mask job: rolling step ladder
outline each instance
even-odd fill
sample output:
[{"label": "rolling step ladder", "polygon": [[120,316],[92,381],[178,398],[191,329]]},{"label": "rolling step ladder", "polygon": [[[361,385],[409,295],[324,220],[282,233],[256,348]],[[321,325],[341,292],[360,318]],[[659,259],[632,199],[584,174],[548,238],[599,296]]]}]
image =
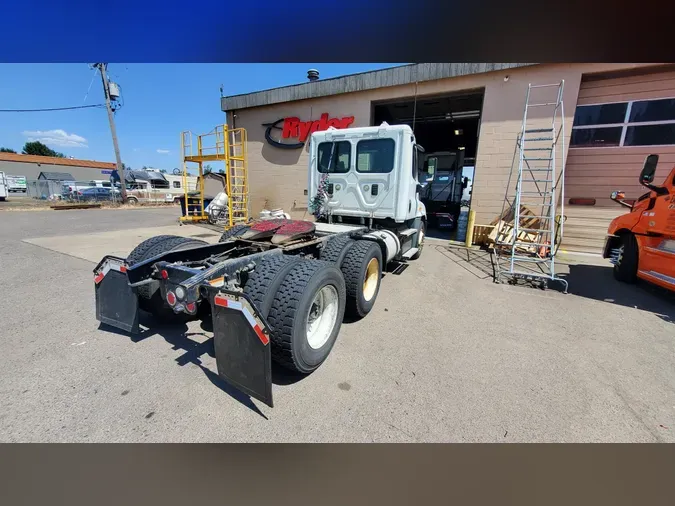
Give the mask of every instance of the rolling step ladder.
[{"label": "rolling step ladder", "polygon": [[[564,188],[564,114],[563,99],[564,81],[554,84],[528,85],[522,124],[517,144],[518,164],[513,187],[512,182],[514,171],[512,167],[502,206],[502,212],[495,247],[496,258],[495,282],[507,281],[515,283],[518,279],[526,279],[538,283],[543,288],[547,287],[549,281],[557,281],[563,284],[565,294],[568,287],[567,281],[557,276],[555,261],[563,230]],[[558,201],[561,209],[558,215]]]}]

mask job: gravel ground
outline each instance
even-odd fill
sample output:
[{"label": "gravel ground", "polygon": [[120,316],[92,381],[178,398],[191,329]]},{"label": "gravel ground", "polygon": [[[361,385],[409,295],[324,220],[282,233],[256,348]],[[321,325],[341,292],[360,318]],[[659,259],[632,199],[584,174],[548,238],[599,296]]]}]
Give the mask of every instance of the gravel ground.
[{"label": "gravel ground", "polygon": [[0,214],[0,316],[0,336],[5,347],[0,362],[0,441],[155,442],[265,441],[294,442],[640,442],[675,441],[675,368],[673,364],[675,305],[672,296],[645,286],[627,286],[615,282],[607,265],[572,261],[566,270],[571,294],[494,284],[488,279],[489,259],[482,253],[469,253],[429,241],[422,257],[401,274],[385,276],[374,311],[362,321],[345,324],[330,358],[312,375],[300,378],[274,369],[274,410],[233,390],[216,376],[210,334],[197,321],[181,327],[163,328],[136,338],[101,330],[95,320],[92,275],[91,247],[78,247],[89,243],[100,244],[103,252],[118,230],[120,245],[134,232],[137,236],[175,227],[176,209],[64,211],[39,213],[7,212]]}]

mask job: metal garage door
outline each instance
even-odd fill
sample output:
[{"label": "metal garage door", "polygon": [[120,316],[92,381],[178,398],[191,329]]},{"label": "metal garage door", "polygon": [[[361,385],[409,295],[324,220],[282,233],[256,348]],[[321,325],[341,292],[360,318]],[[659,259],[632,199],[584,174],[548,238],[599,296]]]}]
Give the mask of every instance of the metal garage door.
[{"label": "metal garage door", "polygon": [[[565,213],[568,217],[562,249],[599,253],[607,227],[612,218],[625,211],[608,198],[613,189],[625,191],[628,198],[636,198],[645,192],[638,182],[639,171],[646,155],[657,152],[660,156],[656,181],[663,179],[675,163],[675,70],[668,70],[620,77],[586,78],[581,83],[566,168],[566,204]],[[574,200],[583,200],[588,204],[594,201],[594,205],[573,205]]]}]

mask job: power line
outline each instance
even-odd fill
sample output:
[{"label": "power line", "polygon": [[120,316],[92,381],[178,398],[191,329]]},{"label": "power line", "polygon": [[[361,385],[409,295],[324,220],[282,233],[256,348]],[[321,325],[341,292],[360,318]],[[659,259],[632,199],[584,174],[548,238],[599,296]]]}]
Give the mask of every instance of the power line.
[{"label": "power line", "polygon": [[83,100],[83,104],[85,103],[89,93],[91,89],[91,87],[95,78],[98,73],[98,68],[96,68],[95,70],[94,68],[94,73],[90,82],[90,84]]},{"label": "power line", "polygon": [[92,108],[100,108],[105,107],[105,104],[97,104],[93,105],[88,105],[68,107],[56,108],[29,109],[0,109],[0,112],[39,112],[58,111],[79,109]]}]

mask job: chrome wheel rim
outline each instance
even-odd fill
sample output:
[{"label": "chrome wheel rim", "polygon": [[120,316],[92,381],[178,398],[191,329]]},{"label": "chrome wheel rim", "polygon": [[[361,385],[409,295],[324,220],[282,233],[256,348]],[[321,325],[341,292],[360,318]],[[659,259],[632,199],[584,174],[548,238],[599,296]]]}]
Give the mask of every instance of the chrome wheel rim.
[{"label": "chrome wheel rim", "polygon": [[319,349],[327,342],[332,333],[337,321],[339,302],[337,289],[332,285],[326,285],[319,290],[312,301],[307,317],[306,326],[306,330],[307,342],[312,349]]}]

